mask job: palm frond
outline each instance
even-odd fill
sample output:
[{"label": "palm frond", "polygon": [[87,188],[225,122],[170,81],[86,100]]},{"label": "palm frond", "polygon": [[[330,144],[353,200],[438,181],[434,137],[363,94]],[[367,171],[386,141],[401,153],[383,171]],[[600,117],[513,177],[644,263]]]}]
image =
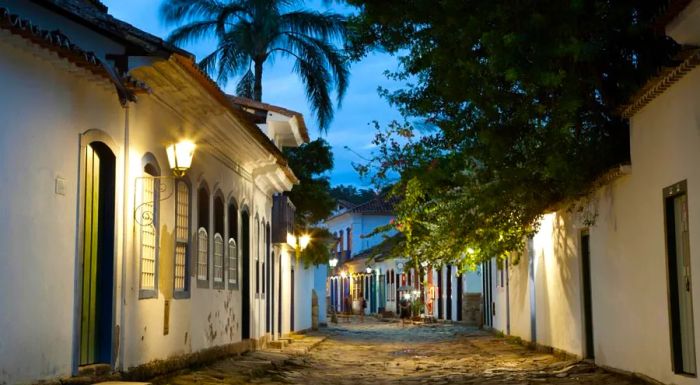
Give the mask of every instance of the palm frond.
[{"label": "palm frond", "polygon": [[197,22],[192,22],[176,28],[166,39],[170,43],[178,45],[183,45],[197,41],[216,31],[217,26],[215,21],[199,21]]},{"label": "palm frond", "polygon": [[326,65],[328,64],[321,50],[316,45],[294,35],[288,35],[286,38],[288,46],[284,49],[292,54],[296,59],[294,63],[294,70],[300,77],[304,85],[307,98],[316,117],[321,131],[326,132],[333,117],[333,104],[330,97],[330,86],[333,79]]},{"label": "palm frond", "polygon": [[296,57],[309,57],[313,55],[315,62],[319,62],[331,81],[336,92],[337,107],[340,107],[348,87],[350,74],[349,69],[349,61],[337,48],[323,40],[316,38],[291,34],[284,35],[288,44],[287,49],[297,53]]},{"label": "palm frond", "polygon": [[160,11],[161,17],[164,23],[168,25],[176,24],[198,19],[207,20],[214,20],[221,11],[223,5],[217,0],[166,0],[161,4]]},{"label": "palm frond", "polygon": [[333,13],[302,10],[282,14],[280,17],[280,29],[283,33],[287,32],[304,36],[313,37],[328,41],[334,41],[338,39],[344,39],[347,34],[347,18],[341,15]]}]

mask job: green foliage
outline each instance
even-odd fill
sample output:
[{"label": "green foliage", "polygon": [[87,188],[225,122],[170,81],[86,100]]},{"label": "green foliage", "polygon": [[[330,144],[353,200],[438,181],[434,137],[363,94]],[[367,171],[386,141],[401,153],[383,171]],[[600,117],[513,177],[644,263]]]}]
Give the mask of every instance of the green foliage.
[{"label": "green foliage", "polygon": [[300,257],[302,263],[306,268],[313,266],[327,264],[331,256],[331,251],[334,247],[336,243],[336,240],[328,230],[324,228],[312,227],[308,232],[311,237],[311,241],[306,249],[301,252]]},{"label": "green foliage", "polygon": [[162,18],[168,24],[178,26],[167,39],[176,44],[196,42],[206,38],[216,38],[217,48],[198,63],[204,70],[224,84],[233,76],[245,73],[237,89],[237,93],[262,101],[262,87],[263,64],[278,56],[289,58],[293,61],[293,72],[297,74],[304,85],[307,98],[322,130],[327,130],[334,115],[334,106],[330,96],[332,87],[336,92],[337,102],[339,106],[348,87],[349,66],[344,53],[335,45],[344,43],[346,35],[346,18],[339,14],[292,8],[304,3],[298,0],[165,0],[161,7]]},{"label": "green foliage", "polygon": [[304,229],[324,219],[330,215],[335,205],[335,200],[330,194],[330,185],[329,178],[325,175],[333,166],[333,157],[330,145],[322,137],[296,148],[286,148],[284,151],[290,166],[300,182],[287,194],[296,208],[296,227]]},{"label": "green foliage", "polygon": [[610,167],[629,161],[628,123],[615,113],[641,84],[672,56],[676,49],[673,43],[651,31],[648,23],[666,1],[600,0],[585,1],[535,0],[514,2],[505,0],[349,0],[362,10],[352,23],[353,38],[349,48],[358,59],[371,49],[381,49],[400,55],[401,68],[390,77],[408,83],[404,89],[382,92],[409,119],[421,119],[420,124],[437,127],[433,132],[421,133],[411,124],[395,122],[377,130],[374,159],[357,167],[361,173],[373,176],[376,184],[393,184],[392,194],[399,198],[395,227],[407,236],[399,252],[438,264],[453,263],[466,270],[480,261],[522,249],[524,238],[535,232],[539,216],[557,203],[586,194],[593,180]]},{"label": "green foliage", "polygon": [[360,204],[368,201],[375,197],[376,193],[371,189],[359,189],[354,186],[350,185],[339,185],[331,188],[330,195],[337,200],[344,200],[354,204]]}]

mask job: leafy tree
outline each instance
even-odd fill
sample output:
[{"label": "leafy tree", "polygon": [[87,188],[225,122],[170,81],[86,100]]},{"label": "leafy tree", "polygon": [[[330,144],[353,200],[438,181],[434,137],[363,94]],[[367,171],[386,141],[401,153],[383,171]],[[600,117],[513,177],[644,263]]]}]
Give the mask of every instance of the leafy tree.
[{"label": "leafy tree", "polygon": [[629,161],[628,124],[616,112],[632,94],[660,66],[669,61],[676,48],[672,42],[650,29],[650,21],[666,1],[601,0],[575,1],[545,0],[510,1],[502,0],[348,0],[361,8],[361,13],[353,22],[352,50],[357,59],[371,49],[382,49],[400,55],[401,69],[391,77],[409,83],[403,90],[382,93],[410,119],[419,118],[438,130],[420,136],[411,124],[395,122],[379,130],[374,143],[379,147],[371,163],[359,166],[362,173],[372,173],[378,183],[386,182],[387,175],[399,173],[401,179],[394,185],[393,194],[400,197],[395,226],[407,236],[401,252],[442,263],[462,262],[462,266],[474,266],[478,261],[522,249],[522,240],[536,229],[539,216],[554,204],[585,195],[596,178],[612,166]]},{"label": "leafy tree", "polygon": [[359,189],[354,186],[350,185],[338,185],[331,188],[330,193],[333,198],[337,200],[344,200],[354,204],[360,204],[370,200],[376,196],[376,193],[371,189]]},{"label": "leafy tree", "polygon": [[346,19],[343,15],[292,8],[302,2],[295,0],[165,0],[161,7],[162,18],[167,24],[179,26],[168,37],[169,42],[182,44],[199,41],[206,38],[216,38],[217,48],[198,63],[209,74],[216,75],[219,82],[226,83],[230,77],[243,74],[237,88],[239,95],[262,101],[262,82],[264,63],[273,61],[275,57],[292,58],[293,70],[300,78],[305,87],[306,94],[321,130],[326,131],[333,117],[334,107],[330,95],[331,87],[335,88],[338,106],[342,100],[347,88],[349,75],[348,64],[343,54],[334,44],[344,42],[346,34]]},{"label": "leafy tree", "polygon": [[335,199],[331,196],[329,178],[325,175],[333,166],[333,157],[330,145],[324,140],[320,138],[296,148],[285,148],[285,154],[288,159],[290,167],[294,172],[300,182],[287,194],[296,208],[295,225],[297,232],[311,235],[311,241],[305,250],[301,251],[300,258],[305,267],[327,263],[330,257],[330,251],[336,241],[327,229],[313,226],[330,215],[335,205]]},{"label": "leafy tree", "polygon": [[333,166],[333,158],[330,145],[322,137],[296,148],[288,148],[284,150],[291,168],[300,182],[287,194],[296,208],[296,225],[300,228],[307,228],[329,216],[335,205],[335,201],[330,194],[330,182],[326,174]]}]

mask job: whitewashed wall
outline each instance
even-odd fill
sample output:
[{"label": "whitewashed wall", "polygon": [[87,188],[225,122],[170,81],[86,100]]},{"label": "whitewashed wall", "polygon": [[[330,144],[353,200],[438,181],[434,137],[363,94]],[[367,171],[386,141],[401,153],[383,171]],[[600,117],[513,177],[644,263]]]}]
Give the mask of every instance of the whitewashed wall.
[{"label": "whitewashed wall", "polygon": [[[594,355],[597,364],[643,374],[665,383],[698,384],[697,378],[673,374],[672,368],[666,268],[665,225],[662,192],[664,188],[687,179],[688,189],[691,264],[692,276],[700,277],[700,193],[700,127],[700,70],[695,69],[635,115],[631,121],[631,142],[632,162],[631,173],[596,191],[589,208],[598,215],[595,224],[590,229]],[[564,210],[546,215],[535,239],[537,342],[581,356],[584,352],[583,341],[580,244],[581,221]],[[527,272],[528,256],[525,252],[519,264],[510,268],[511,333],[531,341],[530,335]],[[700,345],[700,318],[695,311],[696,348]],[[700,285],[694,284],[692,289],[695,300],[700,299]],[[504,330],[503,325],[499,323],[496,328]]]},{"label": "whitewashed wall", "polygon": [[[16,383],[71,374],[74,335],[74,311],[77,233],[76,206],[79,182],[78,177],[79,142],[80,134],[91,129],[99,129],[116,139],[119,157],[119,138],[123,137],[124,113],[109,85],[91,83],[92,76],[73,76],[54,62],[38,59],[35,52],[26,50],[23,44],[8,43],[6,34],[0,37],[0,94],[2,118],[0,125],[0,177],[3,181],[0,185],[0,211],[4,219],[3,230],[0,234],[2,268],[0,272],[0,307],[3,311],[0,317],[0,383]],[[64,180],[65,195],[56,194],[56,179]],[[117,163],[117,183],[121,182],[121,164]]]}]

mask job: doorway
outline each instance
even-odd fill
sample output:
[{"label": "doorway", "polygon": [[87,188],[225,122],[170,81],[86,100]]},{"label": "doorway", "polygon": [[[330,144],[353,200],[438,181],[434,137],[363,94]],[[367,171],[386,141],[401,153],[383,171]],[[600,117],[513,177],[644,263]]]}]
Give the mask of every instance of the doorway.
[{"label": "doorway", "polygon": [[290,311],[290,331],[294,331],[295,329],[294,321],[295,317],[295,279],[294,268],[292,267],[290,274],[290,304],[291,302]]},{"label": "doorway", "polygon": [[584,230],[581,234],[582,277],[583,294],[584,316],[585,356],[588,359],[594,359],[593,319],[592,314],[592,306],[590,252],[590,237],[588,230]]},{"label": "doorway", "polygon": [[666,229],[667,265],[670,320],[673,369],[675,373],[692,375],[696,375],[696,361],[693,308],[692,297],[692,284],[690,263],[687,183],[684,181],[664,189]]},{"label": "doorway", "polygon": [[102,363],[112,364],[112,334],[114,295],[114,265],[115,175],[116,157],[107,145],[101,142],[91,142],[84,150],[84,169],[83,226],[82,255],[80,291],[80,329],[79,366]]},{"label": "doorway", "polygon": [[241,262],[242,271],[240,279],[241,283],[242,313],[241,326],[242,340],[250,339],[251,335],[250,314],[251,307],[250,300],[250,216],[246,207],[241,213],[241,232],[242,254],[242,264]]}]

